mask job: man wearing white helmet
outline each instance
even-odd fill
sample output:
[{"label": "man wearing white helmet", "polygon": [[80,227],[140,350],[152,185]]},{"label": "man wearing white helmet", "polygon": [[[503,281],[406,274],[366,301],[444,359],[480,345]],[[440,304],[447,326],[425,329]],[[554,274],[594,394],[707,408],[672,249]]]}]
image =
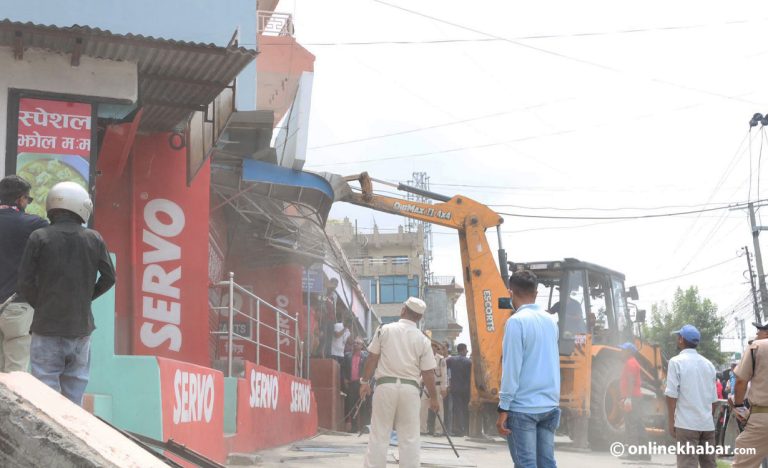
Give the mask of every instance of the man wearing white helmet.
[{"label": "man wearing white helmet", "polygon": [[19,270],[19,290],[36,310],[31,327],[31,369],[34,376],[78,405],[82,404],[82,396],[89,379],[90,357],[90,335],[95,328],[90,302],[109,290],[115,282],[115,271],[103,239],[98,232],[83,227],[91,215],[93,206],[87,191],[74,182],[61,182],[50,189],[46,201],[46,211],[52,225],[33,232],[28,241]]}]

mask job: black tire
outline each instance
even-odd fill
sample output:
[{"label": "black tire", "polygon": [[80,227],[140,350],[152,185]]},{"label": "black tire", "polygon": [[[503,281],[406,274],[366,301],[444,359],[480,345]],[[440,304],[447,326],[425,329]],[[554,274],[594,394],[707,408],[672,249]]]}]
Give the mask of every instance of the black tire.
[{"label": "black tire", "polygon": [[594,450],[606,450],[612,442],[624,440],[624,425],[623,408],[619,399],[619,380],[622,368],[622,363],[617,357],[605,356],[593,359],[590,407],[589,438],[590,447]]}]

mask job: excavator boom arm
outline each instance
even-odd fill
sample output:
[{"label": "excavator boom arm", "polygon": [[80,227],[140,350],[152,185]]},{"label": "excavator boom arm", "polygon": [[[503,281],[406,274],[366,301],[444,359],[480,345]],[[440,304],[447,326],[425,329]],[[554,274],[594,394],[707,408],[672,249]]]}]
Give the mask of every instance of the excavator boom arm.
[{"label": "excavator boom arm", "polygon": [[471,199],[459,195],[448,197],[424,191],[416,192],[413,188],[400,185],[395,187],[441,201],[433,204],[407,200],[375,194],[372,189],[372,180],[366,172],[360,175],[345,177],[346,181],[357,180],[360,184],[360,193],[349,190],[342,200],[375,210],[403,216],[458,230],[470,336],[472,347],[473,372],[472,403],[477,404],[484,402],[497,402],[501,376],[501,354],[504,325],[510,312],[499,308],[498,298],[508,297],[508,290],[497,267],[485,234],[487,228],[501,226],[503,218],[486,206]]}]

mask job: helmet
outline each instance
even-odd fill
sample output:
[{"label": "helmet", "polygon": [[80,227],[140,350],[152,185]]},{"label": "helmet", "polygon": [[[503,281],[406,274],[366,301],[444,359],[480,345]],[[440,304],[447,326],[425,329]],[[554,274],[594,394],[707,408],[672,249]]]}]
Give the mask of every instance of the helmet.
[{"label": "helmet", "polygon": [[0,180],[0,201],[7,202],[15,202],[20,197],[29,193],[31,189],[31,185],[24,179],[16,175],[10,175]]},{"label": "helmet", "polygon": [[46,211],[49,212],[54,209],[62,209],[67,210],[76,214],[85,222],[87,222],[93,210],[93,204],[88,193],[83,187],[76,183],[72,182],[60,182],[53,186],[48,193],[46,200]]}]

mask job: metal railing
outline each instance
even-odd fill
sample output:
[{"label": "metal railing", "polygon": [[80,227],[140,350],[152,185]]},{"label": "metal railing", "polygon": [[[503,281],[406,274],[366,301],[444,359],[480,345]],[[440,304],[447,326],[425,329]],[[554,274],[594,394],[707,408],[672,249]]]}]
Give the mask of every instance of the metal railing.
[{"label": "metal railing", "polygon": [[[233,370],[233,346],[235,338],[249,342],[255,345],[256,350],[255,361],[257,365],[261,365],[261,348],[275,352],[277,372],[282,372],[281,363],[283,355],[293,359],[294,365],[293,374],[299,376],[299,369],[303,369],[302,355],[300,351],[304,344],[298,339],[299,334],[298,323],[298,314],[293,316],[265,301],[234,281],[234,273],[230,272],[228,281],[219,282],[215,286],[228,288],[228,305],[224,306],[212,307],[213,310],[226,310],[228,322],[227,331],[211,331],[212,335],[227,337],[227,376],[232,378]],[[246,298],[255,302],[255,317],[236,308],[234,304],[235,291],[239,292]],[[248,320],[250,324],[249,330],[256,329],[255,338],[241,334],[235,332],[235,316],[239,316]],[[275,348],[263,343],[261,334],[262,328],[265,328],[275,333]],[[274,313],[275,319],[275,327],[261,321],[262,308],[269,312]],[[282,330],[280,326],[281,318],[293,323],[294,336]],[[293,342],[293,354],[283,351],[281,344],[282,337]]]},{"label": "metal railing", "polygon": [[291,14],[263,10],[259,10],[257,13],[257,34],[269,36],[293,36],[294,32],[294,26]]},{"label": "metal railing", "polygon": [[395,257],[393,258],[357,258],[349,259],[350,265],[358,266],[363,265],[369,265],[373,266],[380,265],[407,265],[411,263],[411,260],[407,257]]},{"label": "metal railing", "polygon": [[456,281],[454,276],[441,276],[431,275],[427,280],[427,284],[436,286],[441,285],[446,286],[455,285]]}]

